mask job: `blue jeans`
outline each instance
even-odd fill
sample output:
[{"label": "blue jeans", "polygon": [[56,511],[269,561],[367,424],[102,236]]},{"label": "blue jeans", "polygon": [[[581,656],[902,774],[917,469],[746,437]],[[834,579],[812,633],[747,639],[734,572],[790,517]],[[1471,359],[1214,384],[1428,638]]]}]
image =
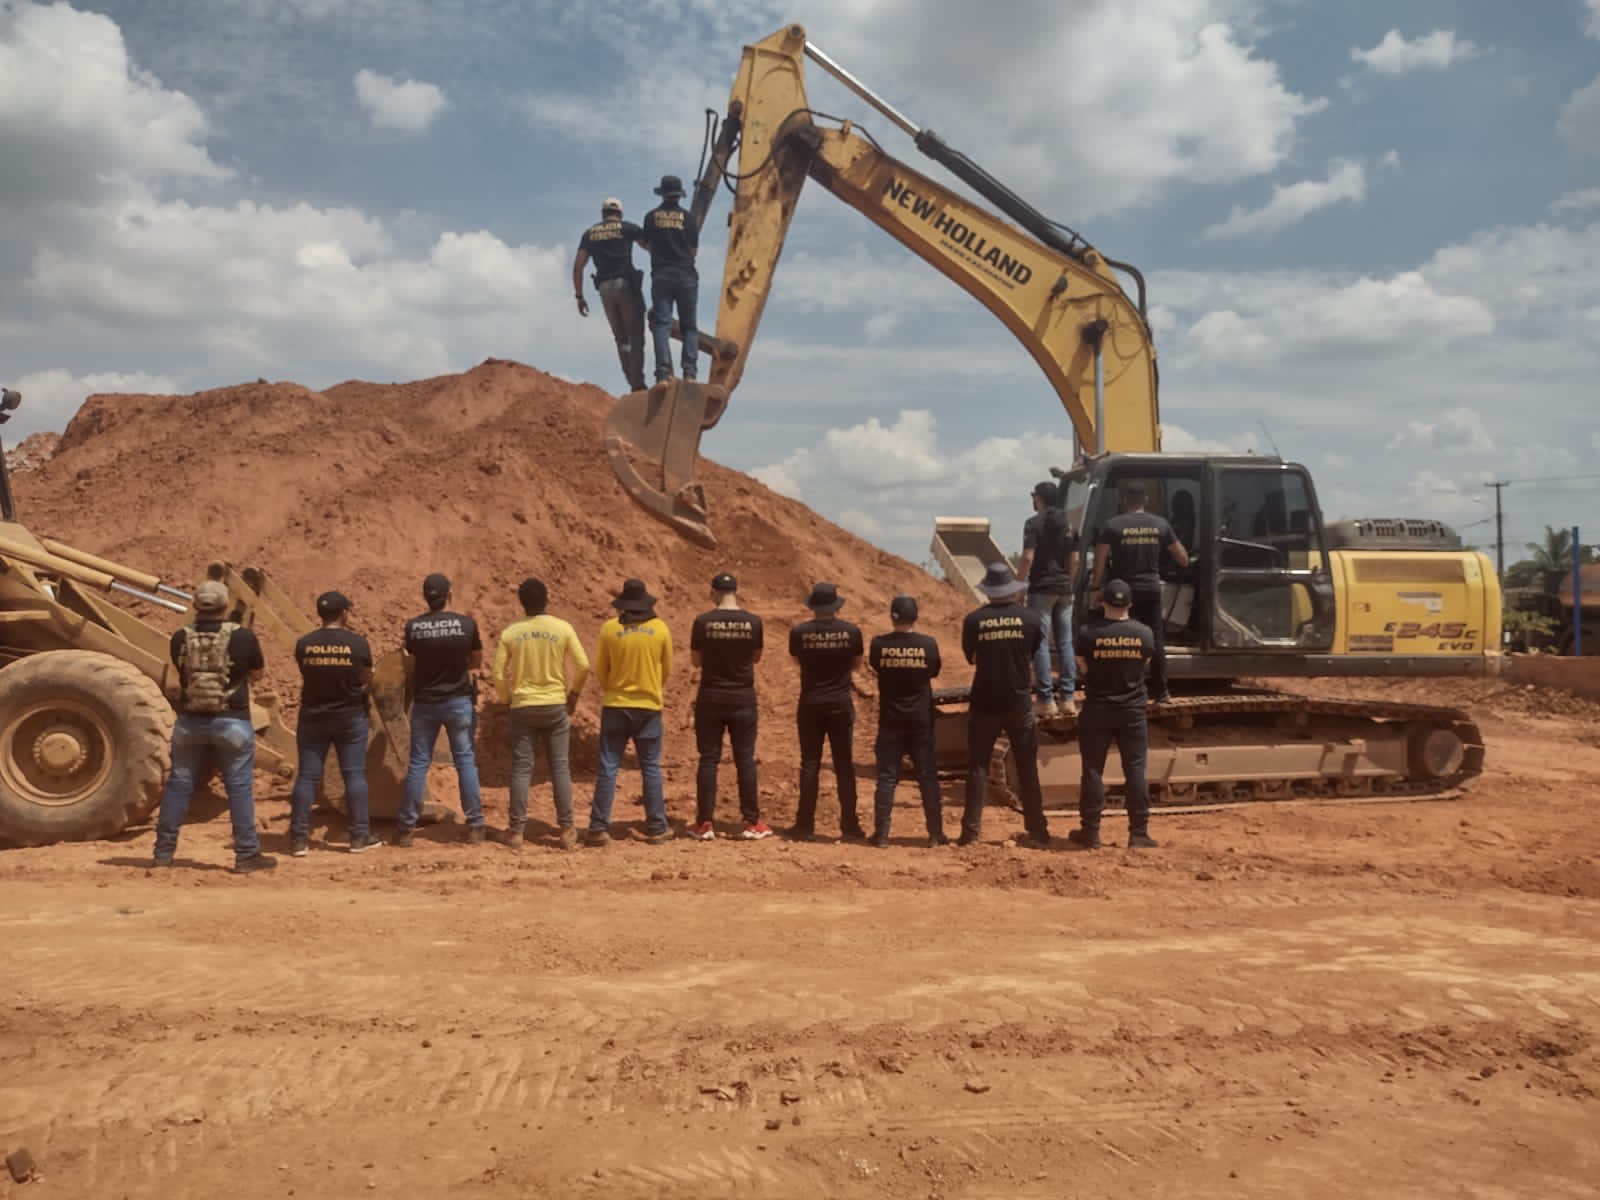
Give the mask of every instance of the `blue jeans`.
[{"label": "blue jeans", "polygon": [[599,761],[588,828],[590,832],[609,831],[616,779],[627,744],[633,742],[641,770],[647,834],[662,833],[668,828],[660,763],[663,727],[660,709],[602,707],[599,735]]},{"label": "blue jeans", "polygon": [[474,747],[476,714],[472,696],[458,696],[442,702],[419,702],[413,705],[410,716],[410,757],[397,824],[402,829],[414,828],[421,815],[427,778],[439,730],[446,730],[457,775],[461,808],[469,826],[482,826],[484,821]]},{"label": "blue jeans", "polygon": [[696,273],[676,268],[652,271],[650,321],[655,347],[655,371],[657,379],[670,378],[672,372],[671,335],[674,305],[677,311],[682,341],[682,371],[684,379],[692,379],[696,375],[698,364],[698,343],[697,312],[698,280]]},{"label": "blue jeans", "polygon": [[1035,653],[1034,668],[1037,695],[1040,700],[1049,700],[1052,694],[1051,660],[1053,647],[1056,674],[1055,693],[1063,699],[1072,699],[1076,685],[1076,665],[1071,626],[1073,603],[1070,593],[1030,593],[1027,598],[1028,607],[1039,613],[1044,621],[1044,634]]},{"label": "blue jeans", "polygon": [[310,830],[310,817],[318,785],[323,778],[325,761],[330,748],[336,749],[340,773],[344,784],[349,824],[349,834],[352,845],[365,840],[370,834],[368,789],[366,775],[366,762],[369,731],[368,719],[364,711],[345,716],[301,718],[297,726],[298,769],[291,796],[291,838],[308,838]]},{"label": "blue jeans", "polygon": [[253,773],[256,747],[254,726],[247,717],[223,715],[177,715],[171,748],[171,767],[160,804],[154,857],[169,861],[175,854],[180,830],[193,796],[197,779],[214,765],[220,774],[229,803],[236,859],[245,859],[260,853],[253,796]]}]

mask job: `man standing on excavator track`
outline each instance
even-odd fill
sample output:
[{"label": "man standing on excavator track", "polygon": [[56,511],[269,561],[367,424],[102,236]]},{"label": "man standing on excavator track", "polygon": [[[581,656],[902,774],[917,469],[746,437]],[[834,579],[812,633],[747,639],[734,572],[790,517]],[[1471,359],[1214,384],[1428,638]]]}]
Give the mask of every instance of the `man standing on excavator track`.
[{"label": "man standing on excavator track", "polygon": [[698,231],[691,214],[680,206],[684,191],[680,177],[665,174],[654,191],[663,202],[644,216],[639,244],[651,254],[651,299],[650,322],[654,340],[656,383],[672,379],[671,329],[675,307],[682,340],[682,378],[689,382],[696,378],[698,362],[698,338],[697,319],[698,275],[695,261],[698,247]]},{"label": "man standing on excavator track", "polygon": [[[1027,606],[1040,615],[1044,625],[1044,635],[1035,656],[1035,682],[1042,716],[1050,718],[1075,715],[1076,672],[1071,625],[1073,604],[1072,593],[1079,562],[1077,543],[1060,500],[1058,485],[1048,480],[1035,485],[1032,494],[1034,513],[1024,524],[1023,551],[1017,574],[1028,581]],[[1052,681],[1051,655],[1055,658],[1055,677]]]},{"label": "man standing on excavator track", "polygon": [[1157,703],[1170,703],[1164,636],[1164,612],[1162,586],[1159,570],[1163,554],[1169,554],[1179,567],[1187,567],[1191,559],[1166,519],[1145,511],[1149,492],[1143,481],[1126,483],[1121,492],[1121,512],[1104,523],[1097,538],[1091,593],[1100,593],[1105,579],[1120,579],[1130,587],[1132,618],[1149,628],[1155,641],[1151,662],[1150,698]]},{"label": "man standing on excavator track", "polygon": [[642,391],[647,387],[643,371],[645,305],[642,286],[643,272],[632,265],[632,249],[643,236],[640,226],[624,221],[621,200],[609,197],[603,201],[600,221],[587,229],[580,240],[571,273],[579,316],[588,316],[588,305],[583,293],[583,268],[593,261],[595,286],[616,342],[619,359],[630,391]]}]

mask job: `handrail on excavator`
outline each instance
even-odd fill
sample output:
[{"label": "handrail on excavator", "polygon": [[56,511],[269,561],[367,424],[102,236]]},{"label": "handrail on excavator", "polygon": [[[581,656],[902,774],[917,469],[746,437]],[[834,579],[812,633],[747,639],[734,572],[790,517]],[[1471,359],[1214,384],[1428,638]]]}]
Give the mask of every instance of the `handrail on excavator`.
[{"label": "handrail on excavator", "polygon": [[[672,380],[620,397],[607,420],[605,446],[615,472],[635,501],[701,546],[714,547],[704,489],[695,478],[700,437],[719,421],[740,378],[761,318],[800,190],[808,178],[860,212],[977,299],[1013,332],[1053,385],[1086,452],[1159,450],[1160,437],[1155,354],[1145,310],[1145,281],[1135,268],[1107,259],[1070,228],[1049,219],[969,158],[897,110],[808,40],[803,25],[792,24],[746,49],[726,110],[695,186],[690,213],[699,228],[720,186],[729,185],[734,194],[715,334],[700,341],[711,362],[706,383]],[[1006,220],[890,156],[849,122],[819,114],[809,106],[803,77],[807,57],[913,139],[917,147],[1005,215]],[[1123,287],[1116,272],[1127,274],[1136,284],[1136,300]]]}]

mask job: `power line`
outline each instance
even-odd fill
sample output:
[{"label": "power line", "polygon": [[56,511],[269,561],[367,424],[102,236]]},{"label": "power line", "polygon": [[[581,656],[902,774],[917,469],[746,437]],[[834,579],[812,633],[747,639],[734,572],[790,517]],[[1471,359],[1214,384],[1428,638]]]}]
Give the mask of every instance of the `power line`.
[{"label": "power line", "polygon": [[[1561,476],[1530,477],[1524,478],[1503,480],[1504,484],[1519,484],[1600,480],[1600,473],[1591,473]],[[1485,486],[1496,486],[1491,483],[1486,483]]]}]

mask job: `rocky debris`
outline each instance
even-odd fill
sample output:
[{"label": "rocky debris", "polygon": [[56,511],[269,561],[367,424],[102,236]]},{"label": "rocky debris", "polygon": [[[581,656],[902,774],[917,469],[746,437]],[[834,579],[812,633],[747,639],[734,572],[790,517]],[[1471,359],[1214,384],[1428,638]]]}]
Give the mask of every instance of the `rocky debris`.
[{"label": "rocky debris", "polygon": [[5,462],[8,473],[13,476],[21,475],[36,470],[52,458],[61,440],[60,435],[52,432],[38,432],[26,437],[15,446],[5,451]]},{"label": "rocky debris", "polygon": [[35,1178],[37,1171],[37,1166],[30,1152],[25,1148],[20,1148],[7,1156],[5,1161],[8,1170],[14,1182],[25,1183]]}]

